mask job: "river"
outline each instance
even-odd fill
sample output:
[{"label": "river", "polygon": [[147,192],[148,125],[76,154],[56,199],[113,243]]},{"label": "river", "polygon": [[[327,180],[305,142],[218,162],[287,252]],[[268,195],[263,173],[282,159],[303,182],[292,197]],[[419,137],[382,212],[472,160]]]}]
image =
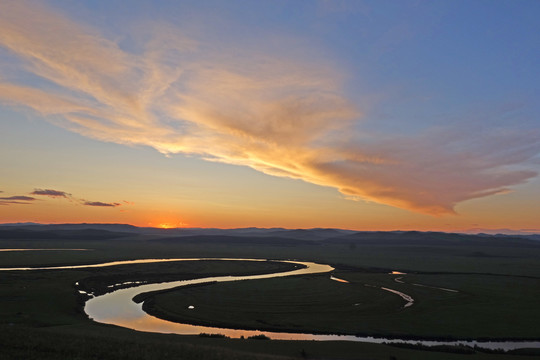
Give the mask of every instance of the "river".
[{"label": "river", "polygon": [[[304,265],[305,268],[290,271],[269,274],[245,276],[228,276],[210,277],[188,280],[147,284],[141,284],[128,288],[120,289],[98,296],[90,298],[85,304],[85,311],[91,319],[97,322],[120,326],[140,331],[163,333],[172,333],[184,335],[191,335],[203,333],[220,334],[234,338],[247,337],[258,335],[264,335],[277,340],[309,340],[328,341],[333,340],[378,343],[406,343],[415,344],[420,343],[427,346],[440,345],[459,345],[478,346],[489,349],[501,349],[508,350],[520,348],[540,348],[540,341],[478,341],[472,340],[446,341],[393,339],[344,335],[327,335],[303,333],[272,332],[268,331],[230,329],[177,323],[157,318],[146,313],[142,309],[142,303],[138,304],[131,300],[137,295],[146,292],[169,289],[182,286],[212,282],[221,282],[262,279],[290,276],[331,272],[334,268],[328,265],[309,262],[283,260],[283,262]],[[215,260],[256,261],[268,261],[263,259],[200,258],[185,258],[181,259],[149,259],[118,261],[98,264],[31,268],[33,267],[9,268],[0,268],[0,271],[27,270],[74,269],[133,264],[180,261]],[[193,304],[189,308],[195,311],[197,304]],[[383,290],[389,291],[393,289],[384,288]],[[412,299],[404,299],[410,302]]]}]

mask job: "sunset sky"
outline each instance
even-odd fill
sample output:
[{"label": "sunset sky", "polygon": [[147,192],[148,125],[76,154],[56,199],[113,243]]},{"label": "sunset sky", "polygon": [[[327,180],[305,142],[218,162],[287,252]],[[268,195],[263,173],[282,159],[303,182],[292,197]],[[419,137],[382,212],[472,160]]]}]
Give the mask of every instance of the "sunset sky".
[{"label": "sunset sky", "polygon": [[535,0],[361,1],[200,1],[31,1],[0,1],[0,223],[23,222],[60,223],[97,222],[169,227],[331,227],[364,230],[422,230],[511,229],[540,233],[540,20],[540,2]]}]

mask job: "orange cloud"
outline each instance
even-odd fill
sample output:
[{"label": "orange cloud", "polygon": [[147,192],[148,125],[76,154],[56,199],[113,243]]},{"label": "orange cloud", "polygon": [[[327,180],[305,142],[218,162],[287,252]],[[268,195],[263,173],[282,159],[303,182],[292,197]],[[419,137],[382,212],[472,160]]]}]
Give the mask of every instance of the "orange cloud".
[{"label": "orange cloud", "polygon": [[[25,205],[29,204],[33,201],[37,200],[36,198],[27,196],[23,196],[17,195],[18,196],[0,197],[0,205],[1,205],[21,204]],[[2,192],[1,190],[0,193]]]},{"label": "orange cloud", "polygon": [[119,203],[108,203],[96,201],[83,201],[83,205],[97,207],[116,207],[122,205]]},{"label": "orange cloud", "polygon": [[64,198],[68,198],[72,195],[63,191],[62,191],[50,189],[35,189],[34,191],[29,194],[35,195],[39,195],[51,197],[56,198],[60,197]]},{"label": "orange cloud", "polygon": [[[228,51],[216,50],[212,43],[192,38],[171,26],[156,25],[156,34],[141,53],[128,52],[90,27],[77,24],[47,7],[20,1],[0,3],[0,45],[19,58],[21,64],[7,80],[0,78],[0,100],[8,104],[28,106],[58,125],[92,138],[124,144],[150,146],[165,154],[196,154],[207,160],[249,166],[270,175],[289,177],[337,189],[347,196],[430,214],[453,213],[454,205],[466,200],[500,193],[535,176],[536,172],[521,166],[540,152],[539,134],[505,133],[479,137],[469,128],[432,132],[410,137],[361,133],[357,124],[362,114],[343,94],[341,81],[345,76],[328,63],[279,54],[262,49],[243,49],[230,45]],[[38,88],[16,79],[29,74],[46,82]]]}]

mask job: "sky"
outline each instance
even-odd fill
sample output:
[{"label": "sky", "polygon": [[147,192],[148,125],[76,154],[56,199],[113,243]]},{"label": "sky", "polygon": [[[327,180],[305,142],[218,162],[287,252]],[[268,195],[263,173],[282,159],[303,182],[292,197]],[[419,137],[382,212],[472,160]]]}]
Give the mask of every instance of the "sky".
[{"label": "sky", "polygon": [[362,230],[407,230],[462,231],[473,229],[507,229],[540,233],[540,78],[538,67],[540,60],[540,2],[534,0],[348,1],[335,0],[291,1],[66,1],[4,1],[0,2],[0,223],[23,222],[58,223],[125,223],[141,226],[172,227],[275,227],[298,228],[329,227]]}]

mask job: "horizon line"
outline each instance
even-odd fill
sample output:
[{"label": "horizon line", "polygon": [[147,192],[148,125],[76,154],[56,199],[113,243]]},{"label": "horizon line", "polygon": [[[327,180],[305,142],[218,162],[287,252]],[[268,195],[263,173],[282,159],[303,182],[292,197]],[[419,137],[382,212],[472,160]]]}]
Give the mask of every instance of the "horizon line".
[{"label": "horizon line", "polygon": [[[295,230],[336,230],[360,232],[415,232],[430,233],[432,232],[466,234],[472,235],[476,234],[503,235],[540,235],[540,229],[523,229],[501,228],[474,228],[450,231],[444,230],[417,230],[409,229],[405,230],[401,229],[387,230],[363,230],[339,228],[327,227],[301,228],[273,227],[265,227],[251,226],[226,228],[216,227],[170,227],[148,226],[143,226],[126,223],[104,223],[100,222],[96,223],[87,222],[73,223],[65,222],[51,223],[29,222],[7,222],[5,223],[0,223],[0,226],[37,226],[60,225],[108,225],[129,226],[137,228],[147,228],[159,230],[178,230],[182,229],[219,230],[241,230],[246,229],[269,230],[286,230],[290,231]],[[508,232],[514,232],[511,234]]]}]

